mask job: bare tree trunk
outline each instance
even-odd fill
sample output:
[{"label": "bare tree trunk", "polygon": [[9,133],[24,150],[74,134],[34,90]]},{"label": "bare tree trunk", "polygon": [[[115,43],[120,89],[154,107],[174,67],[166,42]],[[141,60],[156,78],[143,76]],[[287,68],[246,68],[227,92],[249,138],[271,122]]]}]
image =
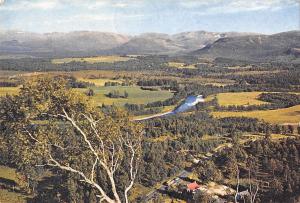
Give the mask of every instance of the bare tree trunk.
[{"label": "bare tree trunk", "polygon": [[[95,159],[91,167],[89,175],[87,175],[79,169],[77,169],[73,165],[71,168],[70,164],[56,159],[52,153],[50,146],[54,146],[59,147],[62,151],[64,148],[58,145],[57,146],[52,143],[46,143],[39,140],[29,132],[26,132],[30,138],[39,144],[47,146],[46,149],[49,157],[48,162],[46,165],[54,167],[77,174],[82,179],[81,181],[87,183],[98,191],[97,197],[100,198],[100,202],[117,203],[121,203],[120,193],[117,189],[114,174],[118,168],[122,161],[122,157],[121,153],[128,149],[130,154],[130,179],[128,185],[124,190],[125,202],[128,203],[128,193],[134,184],[138,169],[138,165],[140,158],[141,142],[141,138],[133,139],[128,133],[125,135],[120,135],[120,138],[112,140],[109,136],[105,137],[105,142],[98,132],[97,127],[97,122],[95,122],[91,116],[83,115],[89,123],[92,130],[92,133],[88,131],[78,124],[73,115],[69,115],[63,108],[63,114],[52,115],[50,116],[61,117],[65,119],[78,131],[82,138],[83,142],[88,148]],[[95,170],[97,166],[101,167],[106,173],[108,177],[113,197],[110,197],[102,187],[95,182]],[[97,142],[93,141],[97,137]],[[44,165],[38,165],[41,166],[46,166]]]},{"label": "bare tree trunk", "polygon": [[237,184],[235,198],[235,203],[238,203],[237,199],[239,191],[240,180],[239,177],[239,169],[237,165]]}]

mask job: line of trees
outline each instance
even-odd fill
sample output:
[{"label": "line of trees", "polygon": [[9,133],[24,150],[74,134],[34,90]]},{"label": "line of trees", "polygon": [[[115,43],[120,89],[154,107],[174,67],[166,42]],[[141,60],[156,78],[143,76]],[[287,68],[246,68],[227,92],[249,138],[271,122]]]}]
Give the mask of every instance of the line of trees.
[{"label": "line of trees", "polygon": [[122,95],[120,92],[121,91],[115,90],[112,91],[105,95],[110,98],[128,98],[129,95],[127,91],[124,91]]}]

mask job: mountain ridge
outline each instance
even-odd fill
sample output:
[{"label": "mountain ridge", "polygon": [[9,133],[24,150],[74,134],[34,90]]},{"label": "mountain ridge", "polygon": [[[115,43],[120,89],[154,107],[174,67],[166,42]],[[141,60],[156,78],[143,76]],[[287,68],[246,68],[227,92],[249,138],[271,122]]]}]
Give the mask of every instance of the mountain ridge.
[{"label": "mountain ridge", "polygon": [[17,31],[9,31],[0,31],[0,54],[18,54],[39,55],[43,54],[48,55],[59,54],[57,55],[80,54],[86,55],[103,54],[167,54],[186,53],[203,47],[221,37],[236,35],[246,35],[246,33],[238,33],[232,34],[233,32],[224,33],[200,31],[183,32],[175,34],[155,33],[144,33],[134,36],[109,32],[87,31],[75,31],[66,33],[62,32],[44,33],[37,33]]},{"label": "mountain ridge", "polygon": [[260,34],[258,35],[240,36],[221,38],[203,48],[191,52],[190,54],[200,56],[206,58],[216,58],[221,57],[230,59],[249,60],[271,60],[283,58],[289,59],[290,58],[298,55],[298,48],[300,48],[300,31],[294,30],[296,31],[291,31],[267,35]]},{"label": "mountain ridge", "polygon": [[128,35],[109,32],[87,31],[76,31],[65,33],[61,32],[47,33],[36,33],[16,31],[0,31],[0,55],[23,55],[31,57],[54,57],[77,56],[111,55],[116,54],[120,55],[133,54],[141,55],[156,54],[183,55],[187,54],[207,58],[216,58],[220,57],[246,60],[265,59],[290,56],[299,56],[300,40],[300,31],[292,31],[273,34],[269,35],[257,33],[221,32],[209,32],[202,30],[198,31],[183,32],[174,34],[156,33],[143,33],[139,35]]}]

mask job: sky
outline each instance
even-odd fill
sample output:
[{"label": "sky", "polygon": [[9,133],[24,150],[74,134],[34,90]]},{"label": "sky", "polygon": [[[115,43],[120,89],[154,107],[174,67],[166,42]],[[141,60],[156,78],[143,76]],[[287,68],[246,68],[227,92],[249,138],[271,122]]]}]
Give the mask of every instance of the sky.
[{"label": "sky", "polygon": [[217,32],[226,32],[230,31],[245,32],[252,32],[269,34],[300,29],[300,9],[299,0],[0,0],[0,30],[14,30],[36,32],[40,33],[53,32],[65,32],[82,30],[93,31],[112,32],[135,35],[140,33],[153,32],[173,34],[181,32],[201,30]]}]

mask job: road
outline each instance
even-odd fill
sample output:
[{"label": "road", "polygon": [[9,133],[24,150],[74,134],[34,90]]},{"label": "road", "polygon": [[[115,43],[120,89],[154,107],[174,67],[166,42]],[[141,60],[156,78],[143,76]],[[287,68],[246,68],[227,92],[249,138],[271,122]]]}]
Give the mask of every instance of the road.
[{"label": "road", "polygon": [[[188,177],[192,172],[190,172],[184,169],[185,170],[180,171],[171,181],[168,182],[171,182],[169,186],[172,185],[179,185],[182,181],[183,183],[183,179]],[[161,191],[164,191],[168,189],[168,186],[164,185],[161,185],[158,189],[152,190],[154,191],[149,192],[143,200],[143,202],[148,202],[152,199],[153,199],[159,195]],[[210,159],[214,155],[212,154],[217,152],[213,150],[211,154],[210,152],[210,155],[203,157],[203,161],[206,161]],[[166,182],[169,180],[166,180],[162,182]],[[217,149],[219,147],[218,145]],[[232,147],[231,145],[230,147]]]},{"label": "road", "polygon": [[134,121],[141,121],[150,119],[158,117],[160,117],[168,115],[173,114],[173,111],[167,111],[169,112],[161,113],[157,114],[141,118],[135,119],[132,120]]},{"label": "road", "polygon": [[[221,144],[216,147],[208,153],[203,157],[200,159],[203,161],[207,161],[211,159],[214,155],[215,154],[219,152],[225,148],[232,148],[233,146],[233,144],[229,142],[230,143],[226,142],[226,143]],[[172,183],[169,185],[173,185],[175,184],[177,185],[184,181],[182,179],[186,178],[193,172],[190,172],[186,170],[183,170],[179,172],[171,181],[167,180],[162,181],[162,182],[166,182],[168,181]],[[155,189],[146,195],[146,196],[143,200],[143,202],[148,202],[152,199],[153,199],[160,194],[160,191],[164,191],[168,189],[168,186],[164,185],[163,185],[156,189]],[[248,141],[254,141],[258,139],[257,137],[253,138],[254,137],[250,137],[246,139],[241,141],[241,144],[243,144],[247,142]],[[188,170],[192,170],[197,164],[195,164]],[[261,138],[262,139],[264,136],[261,137]]]},{"label": "road", "polygon": [[[153,199],[159,195],[160,193],[160,191],[166,191],[168,188],[169,187],[165,185],[161,185],[158,189],[152,190],[154,191],[149,192],[143,200],[143,202],[148,202],[152,199]],[[177,184],[176,185],[180,184],[183,180],[181,179],[186,178],[192,173],[185,170],[181,170],[183,171],[180,171],[176,177],[172,180],[173,182],[171,185]]]}]

